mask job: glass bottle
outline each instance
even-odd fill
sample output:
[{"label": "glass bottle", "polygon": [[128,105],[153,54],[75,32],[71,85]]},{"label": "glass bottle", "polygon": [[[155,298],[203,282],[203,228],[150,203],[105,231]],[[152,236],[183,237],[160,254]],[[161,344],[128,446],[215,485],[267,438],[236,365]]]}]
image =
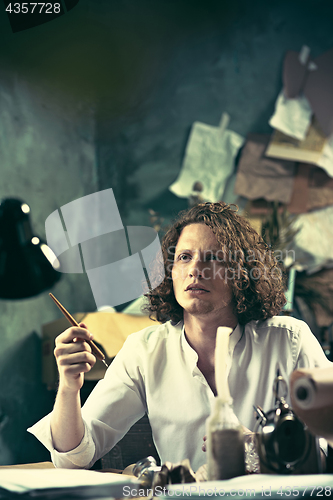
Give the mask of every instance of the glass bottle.
[{"label": "glass bottle", "polygon": [[208,480],[218,480],[229,479],[236,476],[245,475],[245,464],[244,437],[243,428],[234,412],[231,398],[226,400],[217,396],[215,399],[213,411],[206,423],[207,429],[207,468]]}]

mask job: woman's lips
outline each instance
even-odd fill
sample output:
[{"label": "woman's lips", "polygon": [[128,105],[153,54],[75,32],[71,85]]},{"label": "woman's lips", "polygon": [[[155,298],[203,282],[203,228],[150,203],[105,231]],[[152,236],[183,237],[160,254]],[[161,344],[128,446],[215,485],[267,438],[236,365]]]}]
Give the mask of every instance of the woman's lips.
[{"label": "woman's lips", "polygon": [[198,284],[191,284],[184,290],[187,292],[197,295],[207,293],[210,291],[206,289],[206,288]]}]

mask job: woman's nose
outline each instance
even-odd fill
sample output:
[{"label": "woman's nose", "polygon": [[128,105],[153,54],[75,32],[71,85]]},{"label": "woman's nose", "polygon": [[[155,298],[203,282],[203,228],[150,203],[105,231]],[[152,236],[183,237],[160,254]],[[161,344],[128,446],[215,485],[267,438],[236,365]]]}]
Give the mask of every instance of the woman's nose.
[{"label": "woman's nose", "polygon": [[204,276],[204,263],[198,258],[191,260],[191,264],[188,271],[189,272],[189,276],[195,278],[203,278]]}]

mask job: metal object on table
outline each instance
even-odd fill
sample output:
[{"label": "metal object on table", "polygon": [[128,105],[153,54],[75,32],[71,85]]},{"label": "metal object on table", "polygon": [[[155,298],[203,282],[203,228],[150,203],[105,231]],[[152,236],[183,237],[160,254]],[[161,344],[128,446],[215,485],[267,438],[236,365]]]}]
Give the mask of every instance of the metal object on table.
[{"label": "metal object on table", "polygon": [[152,495],[156,488],[159,488],[159,493],[169,484],[195,482],[195,475],[190,465],[189,460],[186,459],[179,463],[173,465],[171,462],[167,462],[158,467],[156,460],[151,456],[149,456],[137,462],[134,467],[132,472],[138,479],[142,488],[150,491]]},{"label": "metal object on table", "polygon": [[143,489],[148,489],[153,487],[155,473],[159,473],[161,470],[161,466],[157,466],[155,458],[151,456],[149,456],[142,459],[136,463],[133,469],[133,474],[137,477]]},{"label": "metal object on table", "polygon": [[[258,415],[258,420],[256,428],[257,438],[257,445],[260,462],[260,468],[262,473],[299,474],[306,473],[314,473],[321,472],[320,452],[318,439],[311,434],[305,425],[295,414],[286,401],[288,390],[286,382],[281,376],[277,376],[275,380],[273,389],[276,400],[276,406],[266,414],[259,406],[255,408]],[[283,385],[284,389],[283,394],[279,397],[279,386]]]}]

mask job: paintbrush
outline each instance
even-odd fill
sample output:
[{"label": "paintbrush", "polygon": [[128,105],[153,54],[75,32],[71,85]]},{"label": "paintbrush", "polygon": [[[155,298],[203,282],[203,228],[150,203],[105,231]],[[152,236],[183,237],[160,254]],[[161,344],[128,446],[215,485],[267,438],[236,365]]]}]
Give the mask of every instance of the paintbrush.
[{"label": "paintbrush", "polygon": [[[79,324],[77,322],[64,307],[54,296],[51,292],[49,294],[51,298],[55,303],[67,319],[72,326],[78,327],[80,328]],[[105,356],[103,353],[96,345],[92,340],[85,340],[90,346],[92,350],[92,352],[96,357],[98,359],[102,361],[107,368],[108,366],[105,360]]]}]

